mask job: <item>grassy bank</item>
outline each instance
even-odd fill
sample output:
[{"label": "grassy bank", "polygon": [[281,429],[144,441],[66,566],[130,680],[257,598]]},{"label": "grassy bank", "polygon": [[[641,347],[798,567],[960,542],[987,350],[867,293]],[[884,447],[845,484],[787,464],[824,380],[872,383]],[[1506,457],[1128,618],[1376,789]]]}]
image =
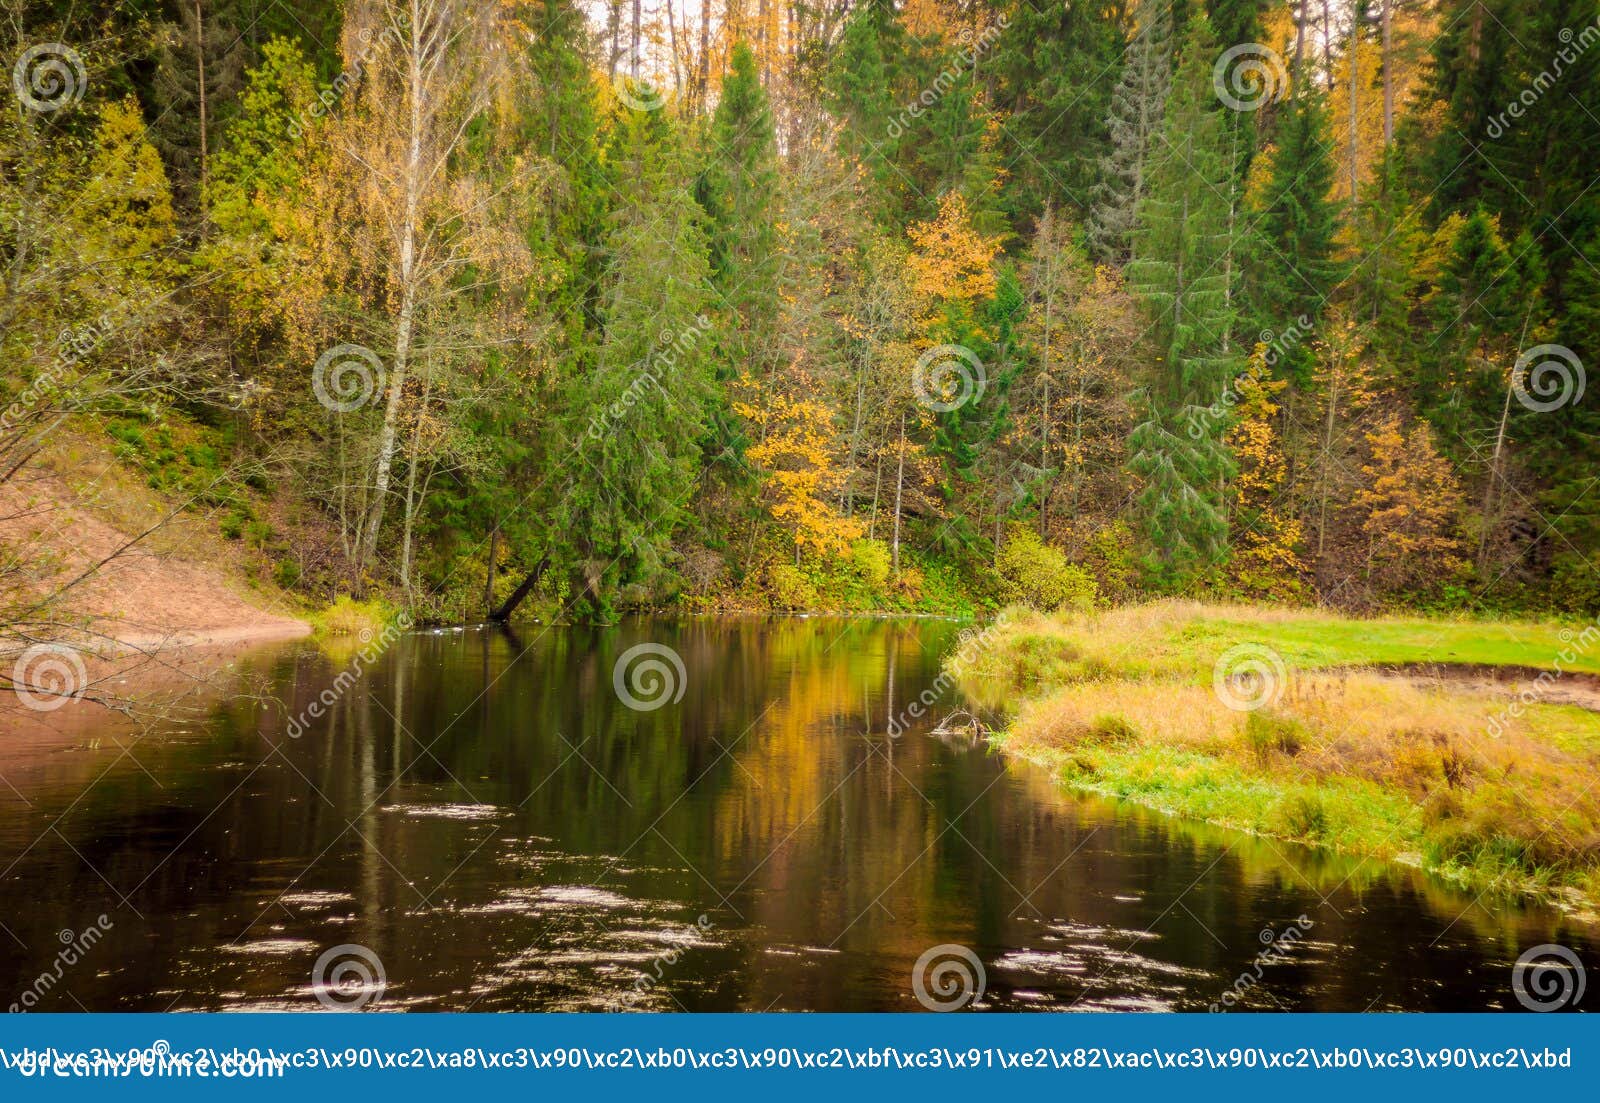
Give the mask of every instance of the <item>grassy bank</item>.
[{"label": "grassy bank", "polygon": [[[1052,617],[1014,610],[985,646],[969,646],[953,666],[965,692],[1014,716],[999,740],[1007,750],[1046,765],[1072,786],[1140,803],[1171,814],[1378,859],[1409,862],[1478,889],[1537,892],[1584,911],[1600,910],[1600,717],[1589,709],[1597,696],[1587,675],[1600,670],[1600,633],[1574,626],[1415,620],[1351,620],[1322,614],[1163,602],[1096,615]],[[1564,673],[1540,680],[1420,679],[1373,669],[1423,663],[1508,666]]]}]

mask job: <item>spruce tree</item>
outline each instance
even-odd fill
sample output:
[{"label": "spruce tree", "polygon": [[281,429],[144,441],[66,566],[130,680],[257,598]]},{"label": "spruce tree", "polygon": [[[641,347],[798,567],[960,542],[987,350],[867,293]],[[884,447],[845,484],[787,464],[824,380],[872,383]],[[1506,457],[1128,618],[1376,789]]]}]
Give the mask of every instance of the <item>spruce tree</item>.
[{"label": "spruce tree", "polygon": [[1223,439],[1227,428],[1224,396],[1239,359],[1232,339],[1234,290],[1230,285],[1233,239],[1228,196],[1233,167],[1227,154],[1229,137],[1212,88],[1212,68],[1217,52],[1209,21],[1202,13],[1192,17],[1176,69],[1165,123],[1148,166],[1147,190],[1139,206],[1134,234],[1135,259],[1128,268],[1129,284],[1151,316],[1156,362],[1142,396],[1141,419],[1130,436],[1130,468],[1141,482],[1134,509],[1148,552],[1147,564],[1158,583],[1175,584],[1220,561],[1226,555],[1227,527],[1224,487],[1231,466]]},{"label": "spruce tree", "polygon": [[1112,94],[1106,123],[1110,149],[1100,160],[1100,174],[1086,228],[1090,248],[1102,259],[1117,261],[1128,257],[1136,214],[1143,196],[1147,158],[1161,124],[1171,78],[1172,31],[1167,0],[1143,0],[1136,10],[1136,27],[1119,80]]},{"label": "spruce tree", "polygon": [[1104,6],[1067,0],[1016,0],[1006,5],[1007,25],[996,45],[992,64],[980,58],[977,65],[988,65],[997,108],[1005,115],[1005,133],[1012,148],[1007,158],[1011,174],[1006,190],[1011,216],[1034,219],[1049,202],[1082,213],[1090,206],[1100,158],[1107,148],[1106,129],[1111,94],[1104,77],[1115,64],[1122,44],[1115,21],[1107,17]]},{"label": "spruce tree", "polygon": [[731,362],[743,368],[754,363],[759,367],[773,350],[778,301],[774,198],[778,186],[777,159],[773,120],[765,91],[761,87],[755,55],[742,41],[734,47],[711,127],[707,165],[700,182],[700,197],[709,217],[713,284],[731,318],[722,335]]},{"label": "spruce tree", "polygon": [[[1256,224],[1258,261],[1254,268],[1256,285],[1252,299],[1261,328],[1277,333],[1313,327],[1344,268],[1333,259],[1339,223],[1337,206],[1331,195],[1334,167],[1325,136],[1328,128],[1324,93],[1305,80],[1278,127],[1278,141]],[[1304,385],[1309,379],[1313,359],[1307,342],[1286,348],[1273,366],[1277,376]]]}]

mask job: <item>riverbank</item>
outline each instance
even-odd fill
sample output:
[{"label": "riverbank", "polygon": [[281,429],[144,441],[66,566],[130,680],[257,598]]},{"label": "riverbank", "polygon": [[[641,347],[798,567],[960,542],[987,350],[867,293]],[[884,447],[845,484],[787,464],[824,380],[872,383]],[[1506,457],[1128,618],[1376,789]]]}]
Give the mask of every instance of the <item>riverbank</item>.
[{"label": "riverbank", "polygon": [[1600,627],[1577,625],[1396,619],[1356,620],[1314,612],[1161,602],[1094,615],[1054,617],[1012,610],[1001,627],[954,657],[949,667],[971,699],[1012,716],[994,742],[1007,751],[1043,765],[1068,786],[1254,834],[1417,866],[1479,891],[1538,894],[1591,918],[1600,913],[1600,694]]}]

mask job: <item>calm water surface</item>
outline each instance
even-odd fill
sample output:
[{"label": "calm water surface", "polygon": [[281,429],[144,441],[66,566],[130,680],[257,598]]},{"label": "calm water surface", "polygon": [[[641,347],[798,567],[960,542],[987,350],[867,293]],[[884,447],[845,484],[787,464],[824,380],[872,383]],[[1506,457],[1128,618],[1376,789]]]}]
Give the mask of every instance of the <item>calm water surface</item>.
[{"label": "calm water surface", "polygon": [[[934,680],[957,631],[945,622],[814,619],[635,621],[617,628],[433,631],[405,636],[353,684],[335,685],[342,667],[305,644],[276,647],[255,658],[288,710],[240,697],[159,731],[88,738],[0,768],[0,1005],[32,990],[38,1010],[319,1009],[317,963],[337,947],[359,946],[387,981],[370,1010],[920,1010],[911,975],[924,951],[947,943],[971,949],[987,978],[978,1010],[1205,1009],[1230,990],[1240,1006],[1272,1010],[1512,1010],[1511,965],[1523,948],[1560,941],[1600,967],[1596,931],[1514,903],[1460,893],[1412,872],[1310,853],[1058,792],[1041,772],[914,721],[894,740],[884,730]],[[684,667],[655,670],[683,695],[649,711],[629,707],[613,684],[617,662],[641,643],[671,648]],[[326,690],[335,706],[289,739],[289,721]],[[623,686],[652,704],[649,668]],[[1304,935],[1263,952],[1305,915]],[[107,932],[85,947],[81,935],[104,914]],[[77,963],[57,967],[63,945],[77,941]],[[933,719],[962,704],[945,690]]]}]

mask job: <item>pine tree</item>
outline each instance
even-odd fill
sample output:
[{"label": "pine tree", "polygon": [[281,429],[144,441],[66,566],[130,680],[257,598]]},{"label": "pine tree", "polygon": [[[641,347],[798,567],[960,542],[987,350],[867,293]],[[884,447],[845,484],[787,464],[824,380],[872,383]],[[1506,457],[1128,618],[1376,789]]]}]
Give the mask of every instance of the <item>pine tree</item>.
[{"label": "pine tree", "polygon": [[[1333,259],[1340,213],[1331,193],[1334,168],[1325,140],[1327,120],[1323,93],[1305,81],[1278,127],[1278,146],[1272,160],[1257,222],[1258,263],[1254,268],[1256,284],[1252,298],[1262,328],[1276,332],[1313,327],[1343,270]],[[1276,367],[1281,375],[1302,384],[1307,381],[1312,360],[1311,351],[1303,342],[1287,350]]]},{"label": "pine tree", "polygon": [[1150,313],[1157,360],[1144,394],[1142,419],[1130,436],[1130,469],[1141,481],[1135,512],[1149,552],[1147,564],[1160,582],[1171,584],[1221,560],[1227,552],[1227,521],[1222,491],[1231,468],[1223,441],[1226,417],[1212,412],[1222,404],[1235,361],[1230,334],[1234,322],[1229,260],[1234,248],[1228,198],[1233,168],[1227,155],[1228,134],[1211,87],[1216,41],[1203,14],[1192,17],[1177,67],[1163,131],[1148,169],[1147,190],[1139,208],[1134,237],[1136,258],[1129,268],[1129,284]]},{"label": "pine tree", "polygon": [[1106,124],[1111,150],[1103,156],[1087,226],[1089,244],[1097,256],[1110,260],[1125,260],[1130,249],[1136,215],[1144,193],[1146,164],[1161,124],[1171,78],[1172,33],[1167,0],[1142,0],[1135,12],[1137,24],[1117,86],[1113,92]]},{"label": "pine tree", "polygon": [[557,508],[557,531],[567,533],[566,564],[586,594],[590,615],[605,616],[610,595],[620,588],[657,584],[669,569],[672,535],[695,488],[711,390],[708,324],[702,320],[711,302],[709,249],[698,205],[682,186],[685,165],[680,140],[663,112],[628,111],[621,114],[606,161],[613,174],[611,185],[629,200],[614,211],[602,246],[607,259],[600,302],[603,334],[592,374],[573,380],[567,436],[569,469]]},{"label": "pine tree", "polygon": [[1006,183],[1007,207],[1013,219],[1034,219],[1047,203],[1069,207],[1080,215],[1089,208],[1099,171],[1097,166],[1107,147],[1106,129],[1111,98],[1104,74],[1115,64],[1122,44],[1115,21],[1107,17],[1106,6],[1069,0],[1014,0],[1005,7],[1007,23],[996,46],[987,72],[995,88],[995,107],[1003,114],[1008,147],[1016,147],[1006,158],[1013,174]]},{"label": "pine tree", "polygon": [[775,230],[775,193],[778,187],[777,158],[772,115],[751,48],[742,42],[735,45],[711,126],[707,168],[701,178],[700,195],[710,221],[713,283],[732,319],[722,332],[730,361],[743,367],[754,364],[760,376],[774,350],[773,334],[778,311],[778,263]]}]

